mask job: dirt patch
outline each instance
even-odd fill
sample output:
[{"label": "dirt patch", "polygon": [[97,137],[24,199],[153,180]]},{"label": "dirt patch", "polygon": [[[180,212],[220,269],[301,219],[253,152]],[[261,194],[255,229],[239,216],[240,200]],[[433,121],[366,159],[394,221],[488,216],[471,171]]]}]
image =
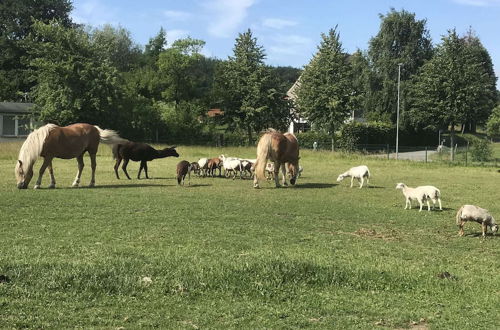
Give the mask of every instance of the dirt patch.
[{"label": "dirt patch", "polygon": [[371,229],[361,228],[350,234],[360,237],[363,237],[381,239],[388,241],[393,240],[397,240],[400,238],[398,232],[394,231],[396,230],[391,230],[383,232],[378,232],[374,229]]}]

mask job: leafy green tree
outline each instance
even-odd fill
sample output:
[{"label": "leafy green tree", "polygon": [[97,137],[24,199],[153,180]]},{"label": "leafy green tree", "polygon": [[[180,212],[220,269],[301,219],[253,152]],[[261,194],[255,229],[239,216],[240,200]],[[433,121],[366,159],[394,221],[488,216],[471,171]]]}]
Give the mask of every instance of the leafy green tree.
[{"label": "leafy green tree", "polygon": [[415,126],[426,126],[431,125],[435,128],[440,127],[450,127],[451,137],[451,150],[453,151],[454,142],[455,126],[466,122],[471,109],[479,109],[488,105],[491,94],[488,87],[491,82],[489,74],[482,63],[478,61],[473,49],[467,46],[466,40],[458,36],[455,30],[451,30],[448,35],[443,37],[442,42],[437,48],[436,53],[433,58],[424,65],[420,74],[415,76],[410,93],[411,109],[408,114]]},{"label": "leafy green tree", "polygon": [[467,48],[467,52],[470,53],[473,61],[483,68],[486,73],[487,77],[484,79],[482,87],[483,89],[481,98],[477,100],[476,106],[468,110],[466,117],[466,121],[463,125],[463,131],[468,132],[476,132],[476,128],[477,124],[484,124],[487,120],[492,110],[496,103],[496,81],[497,79],[495,75],[491,58],[488,52],[482,44],[479,38],[472,30],[469,30],[463,38]]},{"label": "leafy green tree", "polygon": [[318,51],[307,66],[306,66],[300,79],[300,85],[297,92],[297,103],[300,113],[310,120],[314,126],[327,130],[333,135],[334,131],[339,128],[348,116],[351,110],[351,97],[354,91],[351,79],[351,65],[348,60],[348,56],[343,49],[340,40],[339,34],[334,28],[329,30],[328,34],[322,34],[322,41],[318,47]]},{"label": "leafy green tree", "polygon": [[10,0],[2,0],[0,3],[0,100],[17,100],[24,92],[28,92],[33,85],[26,62],[27,53],[24,41],[32,31],[33,19],[48,22],[53,19],[58,19],[61,25],[68,27],[72,25],[72,23],[69,15],[72,9],[71,0],[34,0],[30,1]]},{"label": "leafy green tree", "polygon": [[165,48],[167,45],[167,35],[165,30],[161,27],[157,35],[149,40],[148,44],[146,44],[144,54],[146,59],[149,64],[155,66],[160,54]]},{"label": "leafy green tree", "polygon": [[197,93],[200,74],[200,68],[204,57],[200,53],[205,41],[188,38],[175,41],[172,46],[161,53],[158,62],[159,71],[165,83],[166,87],[162,95],[165,101],[172,101],[177,105],[182,101],[186,101],[198,97]]},{"label": "leafy green tree", "polygon": [[99,52],[99,48],[92,43],[88,34],[82,28],[67,28],[58,21],[52,21],[48,24],[36,20],[33,26],[33,39],[30,44],[29,53],[31,60],[30,65],[35,74],[36,84],[33,90],[40,113],[40,120],[52,122],[63,125],[76,122],[86,122],[98,124],[108,127],[116,127],[117,123],[124,124],[120,112],[122,95],[121,84],[117,70],[111,64],[106,55]]},{"label": "leafy green tree", "polygon": [[366,107],[367,97],[367,92],[369,89],[369,75],[370,77],[368,58],[359,49],[349,57],[349,62],[351,67],[350,76],[350,81],[351,79],[353,89],[352,94],[349,99],[349,108],[356,112],[355,114],[359,117],[363,115]]},{"label": "leafy green tree", "polygon": [[102,27],[92,30],[91,35],[92,41],[95,46],[99,48],[99,52],[106,54],[112,65],[122,72],[128,71],[139,66],[140,55],[142,55],[139,46],[135,44],[131,38],[129,31],[121,27],[116,28],[107,24]]},{"label": "leafy green tree", "polygon": [[377,35],[369,41],[368,57],[371,69],[370,74],[370,86],[367,97],[366,109],[368,118],[372,120],[381,120],[396,123],[397,94],[398,64],[402,62],[401,79],[401,111],[405,110],[406,81],[416,74],[421,66],[432,57],[433,52],[431,39],[426,26],[426,20],[416,20],[415,14],[404,10],[397,12],[393,7],[387,15],[380,15],[381,20],[380,29]]},{"label": "leafy green tree", "polygon": [[489,137],[500,137],[500,105],[497,105],[492,112],[487,122],[487,133]]},{"label": "leafy green tree", "polygon": [[216,96],[224,111],[224,118],[231,128],[245,130],[250,144],[253,140],[253,133],[274,125],[278,129],[283,128],[283,122],[290,118],[289,103],[285,99],[285,94],[276,87],[277,81],[273,78],[268,67],[264,63],[265,56],[264,49],[258,44],[250,29],[243,33],[240,33],[235,43],[233,50],[234,55],[229,57],[227,61],[219,64],[216,76]]}]

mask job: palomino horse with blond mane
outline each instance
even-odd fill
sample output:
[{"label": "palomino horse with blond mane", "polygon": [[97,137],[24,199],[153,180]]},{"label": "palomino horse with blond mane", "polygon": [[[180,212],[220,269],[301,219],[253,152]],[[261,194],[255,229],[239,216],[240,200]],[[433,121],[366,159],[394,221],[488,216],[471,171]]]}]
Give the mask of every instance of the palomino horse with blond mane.
[{"label": "palomino horse with blond mane", "polygon": [[43,174],[48,166],[51,182],[48,188],[55,188],[55,180],[52,165],[52,159],[57,158],[68,159],[77,158],[78,164],[78,171],[72,186],[76,188],[79,184],[82,171],[84,166],[83,157],[84,153],[88,152],[90,156],[92,173],[90,184],[91,188],[95,184],[96,155],[100,141],[106,144],[113,144],[126,142],[126,140],[120,138],[116,132],[112,130],[104,130],[96,126],[84,123],[78,123],[64,127],[60,127],[54,124],[48,124],[37,129],[28,135],[20,150],[18,161],[15,168],[15,173],[17,181],[17,187],[20,189],[26,189],[33,176],[33,167],[35,162],[40,156],[45,159],[39,171],[39,176],[34,188],[37,189],[40,187]]},{"label": "palomino horse with blond mane", "polygon": [[299,147],[297,139],[293,134],[289,133],[282,134],[270,128],[260,139],[257,148],[257,158],[255,166],[254,188],[259,188],[259,180],[265,180],[265,170],[268,158],[274,163],[274,176],[276,187],[280,187],[278,175],[280,169],[282,170],[283,180],[283,185],[287,185],[286,178],[286,170],[285,163],[287,166],[291,175],[290,182],[293,186],[296,183],[299,166]]}]

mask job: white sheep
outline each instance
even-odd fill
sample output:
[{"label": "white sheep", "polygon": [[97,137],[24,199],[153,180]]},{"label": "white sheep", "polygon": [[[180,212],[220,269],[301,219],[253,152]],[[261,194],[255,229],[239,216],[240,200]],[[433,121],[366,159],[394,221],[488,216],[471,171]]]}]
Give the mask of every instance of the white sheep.
[{"label": "white sheep", "polygon": [[499,227],[496,223],[495,220],[488,210],[479,207],[474,205],[463,205],[458,211],[456,217],[456,223],[459,227],[459,235],[462,236],[464,235],[463,227],[466,221],[474,221],[480,223],[482,226],[482,236],[484,237],[487,231],[488,226],[494,234],[497,232]]},{"label": "white sheep", "polygon": [[412,188],[403,183],[399,183],[396,185],[396,189],[401,189],[405,197],[406,201],[405,205],[405,209],[411,209],[411,200],[417,200],[419,203],[420,207],[419,212],[422,211],[423,203],[425,200],[427,203],[428,207],[428,211],[430,211],[430,206],[428,201],[428,197],[427,193],[425,189],[418,189],[421,187]]},{"label": "white sheep", "polygon": [[208,165],[208,158],[200,158],[198,161],[199,166],[200,170],[200,174],[204,177],[207,173]]},{"label": "white sheep", "polygon": [[442,211],[442,206],[440,198],[441,194],[439,189],[433,186],[418,186],[416,189],[422,190],[426,195],[426,201],[429,208],[429,204],[428,200],[431,199],[433,203],[433,208],[435,208],[436,204],[436,200],[439,204],[440,211],[441,209]]},{"label": "white sheep", "polygon": [[351,177],[351,183],[350,187],[352,188],[353,186],[353,182],[354,178],[358,179],[358,182],[360,182],[360,186],[359,188],[361,189],[364,183],[364,179],[366,176],[367,180],[367,187],[369,183],[370,173],[370,172],[367,166],[363,165],[355,167],[353,167],[338,176],[337,181],[338,182],[342,181],[343,179],[347,177]]}]

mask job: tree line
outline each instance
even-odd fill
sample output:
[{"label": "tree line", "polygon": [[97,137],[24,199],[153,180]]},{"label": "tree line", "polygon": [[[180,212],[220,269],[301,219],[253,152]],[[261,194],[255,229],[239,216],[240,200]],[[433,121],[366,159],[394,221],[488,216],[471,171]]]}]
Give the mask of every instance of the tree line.
[{"label": "tree line", "polygon": [[[431,41],[425,20],[417,20],[413,13],[391,9],[386,15],[381,15],[380,31],[370,40],[368,50],[348,54],[343,48],[337,26],[325,33],[316,53],[303,69],[265,65],[266,52],[249,29],[236,36],[232,55],[225,59],[210,58],[202,55],[205,41],[189,37],[171,42],[163,28],[143,47],[135,43],[126,29],[107,25],[97,28],[76,24],[70,18],[71,0],[44,0],[28,1],[4,0],[0,4],[0,100],[17,100],[28,93],[36,105],[35,114],[38,120],[63,125],[75,122],[88,122],[120,130],[125,137],[149,140],[178,140],[223,131],[244,133],[250,142],[262,130],[268,127],[284,129],[297,113],[311,121],[314,129],[333,133],[339,130],[353,111],[369,120],[394,124],[396,117],[396,103],[398,66],[401,65],[401,125],[416,132],[459,127],[464,131],[475,131],[477,125],[485,124],[491,115],[489,127],[498,129],[498,120],[492,110],[498,102],[495,76],[490,56],[472,30],[461,36],[451,29],[435,47]],[[219,118],[211,119],[205,116],[209,108],[220,108],[225,114]],[[285,93],[298,79],[296,97],[292,102]]]}]

